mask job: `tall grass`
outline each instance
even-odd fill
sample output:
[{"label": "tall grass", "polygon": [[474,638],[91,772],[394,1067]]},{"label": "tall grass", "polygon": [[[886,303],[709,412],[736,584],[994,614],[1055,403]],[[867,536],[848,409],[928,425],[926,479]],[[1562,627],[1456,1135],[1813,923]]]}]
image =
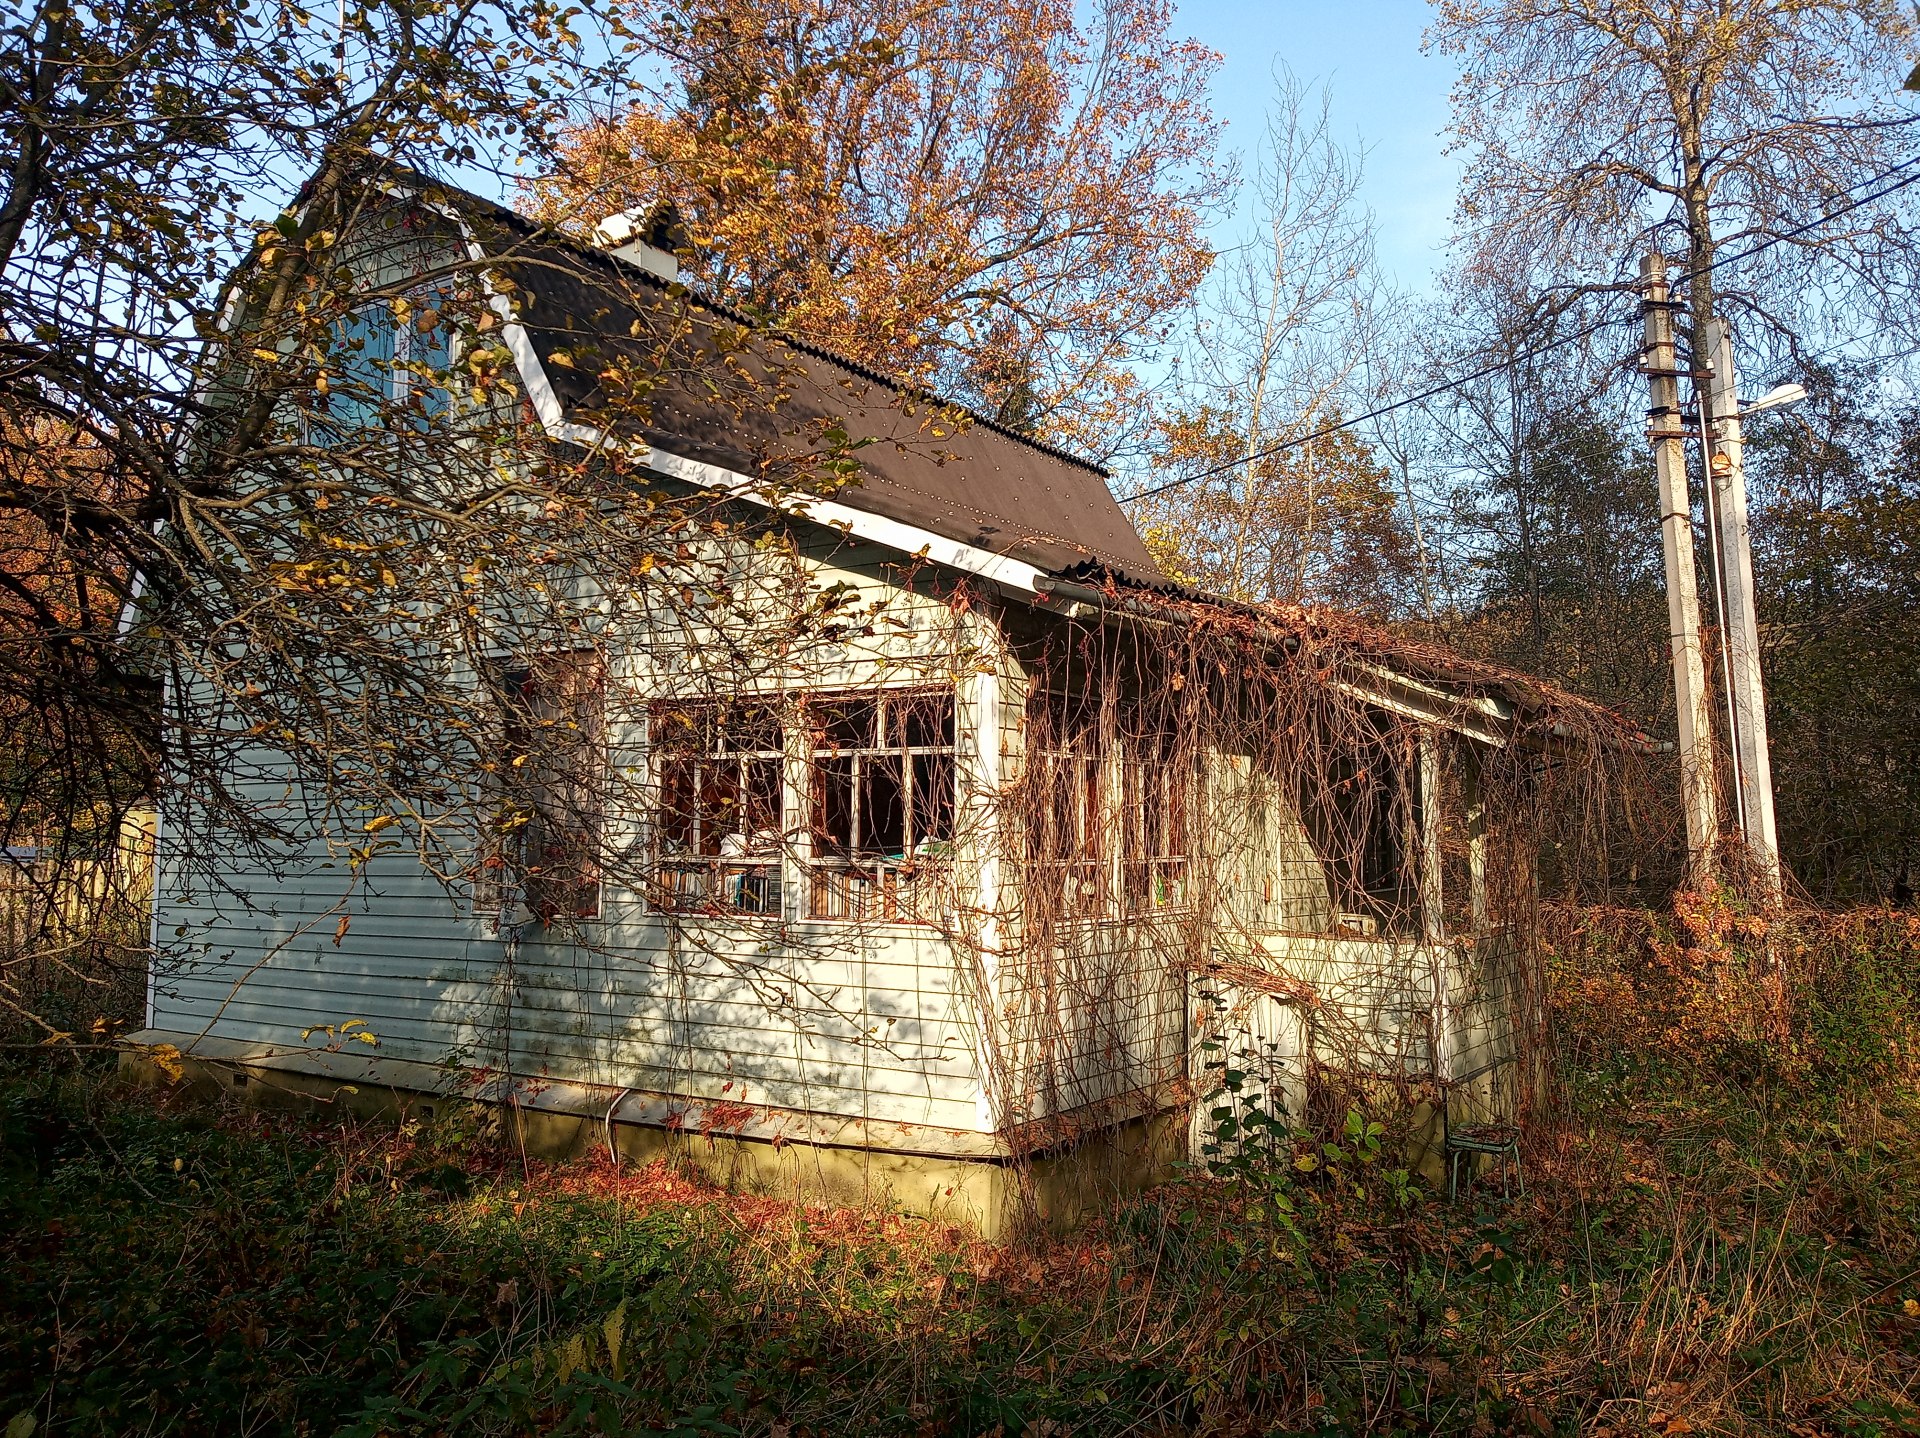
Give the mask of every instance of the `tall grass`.
[{"label": "tall grass", "polygon": [[[748,1434],[1741,1433],[1864,1435],[1920,1433],[1920,1133],[1910,1066],[1916,946],[1906,919],[1884,914],[1787,931],[1703,906],[1674,916],[1564,915],[1551,973],[1562,1050],[1560,1104],[1526,1151],[1527,1197],[1504,1205],[1479,1190],[1454,1207],[1397,1166],[1390,1115],[1354,1114],[1337,1133],[1305,1135],[1282,1123],[1075,1235],[994,1246],[946,1225],[716,1194],[663,1167],[539,1166],[459,1126],[396,1129],[279,1117],[134,1092],[90,1071],[18,1073],[0,1085],[0,1419],[48,1433],[744,1433]],[[1225,1104],[1241,1124],[1262,1102],[1246,1093]]]}]

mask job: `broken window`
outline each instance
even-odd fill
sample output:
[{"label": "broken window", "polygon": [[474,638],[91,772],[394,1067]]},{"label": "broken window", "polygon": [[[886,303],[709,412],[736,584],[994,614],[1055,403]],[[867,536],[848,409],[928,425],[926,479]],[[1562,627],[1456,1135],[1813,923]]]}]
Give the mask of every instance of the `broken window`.
[{"label": "broken window", "polygon": [[603,660],[594,650],[543,654],[502,676],[503,718],[500,755],[494,760],[489,807],[475,881],[476,907],[497,913],[509,900],[516,880],[521,898],[544,923],[599,914],[606,764]]},{"label": "broken window", "polygon": [[1036,913],[1094,915],[1179,905],[1185,901],[1197,773],[1192,757],[1180,753],[1175,737],[1152,725],[1130,705],[1105,715],[1085,699],[1042,692],[1033,695],[1028,709],[1029,777],[1035,802],[1027,811],[1027,901]]},{"label": "broken window", "polygon": [[860,918],[915,921],[929,917],[936,887],[946,874],[953,844],[955,793],[954,699],[951,691],[899,691],[874,695],[817,697],[806,704],[811,848],[807,913],[814,918]]},{"label": "broken window", "polygon": [[1128,910],[1176,906],[1185,902],[1190,840],[1190,804],[1194,787],[1194,765],[1180,755],[1173,735],[1147,735],[1129,739],[1124,745],[1122,808],[1125,843],[1122,893]]},{"label": "broken window", "polygon": [[1363,725],[1346,726],[1338,736],[1309,747],[1301,779],[1301,815],[1325,874],[1336,930],[1365,935],[1417,935],[1422,932],[1420,751],[1417,727],[1372,715]]},{"label": "broken window", "polygon": [[1034,801],[1027,807],[1025,901],[1034,920],[1074,913],[1098,913],[1108,908],[1108,844],[1113,806],[1107,801],[1107,767],[1103,760],[1098,708],[1079,697],[1036,691],[1030,698],[1027,711],[1028,781]]},{"label": "broken window", "polygon": [[650,748],[659,801],[654,828],[655,859],[652,897],[655,908],[671,911],[777,914],[781,908],[779,878],[783,831],[783,729],[777,711],[768,705],[745,702],[659,703],[650,710]]}]

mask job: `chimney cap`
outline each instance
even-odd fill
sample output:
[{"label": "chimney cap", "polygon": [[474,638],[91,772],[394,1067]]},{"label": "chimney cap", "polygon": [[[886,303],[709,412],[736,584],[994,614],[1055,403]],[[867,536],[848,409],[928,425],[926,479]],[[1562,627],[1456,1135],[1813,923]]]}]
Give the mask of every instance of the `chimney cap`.
[{"label": "chimney cap", "polygon": [[601,247],[610,248],[628,241],[638,233],[639,211],[630,209],[607,215],[594,226],[594,238]]},{"label": "chimney cap", "polygon": [[645,207],[635,207],[606,216],[594,227],[594,239],[602,248],[672,283],[679,280],[679,264],[675,251],[686,243],[686,234],[677,209],[670,201],[664,200]]}]

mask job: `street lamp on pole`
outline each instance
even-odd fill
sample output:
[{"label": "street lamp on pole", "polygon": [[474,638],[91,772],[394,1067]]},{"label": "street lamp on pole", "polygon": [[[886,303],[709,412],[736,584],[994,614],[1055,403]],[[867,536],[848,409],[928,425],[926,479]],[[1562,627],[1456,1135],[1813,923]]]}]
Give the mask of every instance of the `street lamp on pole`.
[{"label": "street lamp on pole", "polygon": [[1743,405],[1738,412],[1742,419],[1765,410],[1797,404],[1807,398],[1807,392],[1804,386],[1798,383],[1790,382],[1777,386],[1759,399]]}]

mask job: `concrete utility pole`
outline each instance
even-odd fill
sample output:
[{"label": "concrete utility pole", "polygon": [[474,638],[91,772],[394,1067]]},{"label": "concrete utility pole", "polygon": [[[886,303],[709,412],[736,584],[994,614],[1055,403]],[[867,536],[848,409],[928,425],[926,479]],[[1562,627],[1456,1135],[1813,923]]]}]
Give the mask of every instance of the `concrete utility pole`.
[{"label": "concrete utility pole", "polygon": [[1648,436],[1654,447],[1660,493],[1661,523],[1670,626],[1670,646],[1676,691],[1678,752],[1689,856],[1689,881],[1698,885],[1713,873],[1717,820],[1709,700],[1700,632],[1699,597],[1685,450],[1685,431],[1679,399],[1671,301],[1663,256],[1649,255],[1641,263],[1645,344],[1641,364],[1648,377],[1651,400]]},{"label": "concrete utility pole", "polygon": [[1746,846],[1759,872],[1766,899],[1778,905],[1783,899],[1750,545],[1740,411],[1730,331],[1724,319],[1709,320],[1703,352],[1710,357],[1713,374],[1706,417],[1715,444],[1706,464],[1719,517],[1719,576],[1726,618],[1725,643],[1734,731],[1732,737],[1741,797],[1740,814]]}]

